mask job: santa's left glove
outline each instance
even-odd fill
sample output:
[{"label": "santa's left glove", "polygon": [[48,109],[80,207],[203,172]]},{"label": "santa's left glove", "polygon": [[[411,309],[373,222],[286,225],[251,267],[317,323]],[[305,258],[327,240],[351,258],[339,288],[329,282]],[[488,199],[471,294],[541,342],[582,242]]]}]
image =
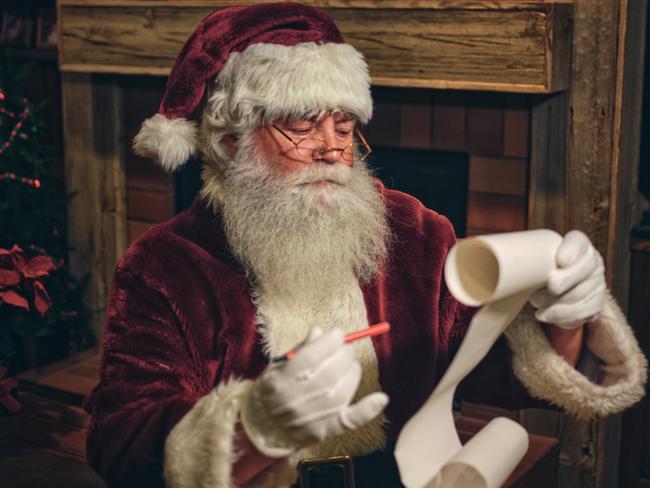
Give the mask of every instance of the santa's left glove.
[{"label": "santa's left glove", "polygon": [[324,333],[315,327],[290,360],[270,365],[254,383],[242,406],[241,415],[242,426],[252,444],[263,454],[269,457],[285,457],[298,449],[360,427],[378,416],[389,401],[387,395],[382,392],[371,393],[352,404],[361,376],[361,368],[350,345],[345,345],[343,332],[337,329]]},{"label": "santa's left glove", "polygon": [[546,287],[534,293],[531,297],[530,302],[537,310],[535,316],[539,321],[556,325],[563,328],[569,329],[577,327],[596,318],[602,310],[606,292],[605,270],[602,258],[585,234],[580,231],[574,230],[565,235],[556,253],[556,261],[557,267],[548,278]]}]

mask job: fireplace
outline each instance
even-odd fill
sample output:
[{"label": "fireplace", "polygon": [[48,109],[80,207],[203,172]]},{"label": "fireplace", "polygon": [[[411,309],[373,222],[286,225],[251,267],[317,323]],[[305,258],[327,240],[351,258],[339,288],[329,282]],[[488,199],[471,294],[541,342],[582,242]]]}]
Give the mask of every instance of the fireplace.
[{"label": "fireplace", "polygon": [[458,236],[462,237],[466,236],[469,156],[463,152],[442,151],[393,147],[374,147],[372,163],[377,175],[387,187],[407,193],[419,199],[425,206],[446,216],[451,221]]}]

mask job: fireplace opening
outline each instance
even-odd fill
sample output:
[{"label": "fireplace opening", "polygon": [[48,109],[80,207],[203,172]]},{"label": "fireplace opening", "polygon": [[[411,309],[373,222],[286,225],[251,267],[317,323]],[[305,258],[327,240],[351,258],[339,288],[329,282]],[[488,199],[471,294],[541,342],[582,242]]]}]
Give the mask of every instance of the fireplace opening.
[{"label": "fireplace opening", "polygon": [[374,147],[371,162],[376,174],[388,188],[408,193],[422,202],[426,207],[446,216],[454,226],[457,236],[465,237],[467,228],[467,212],[469,155],[463,152],[393,147]]}]

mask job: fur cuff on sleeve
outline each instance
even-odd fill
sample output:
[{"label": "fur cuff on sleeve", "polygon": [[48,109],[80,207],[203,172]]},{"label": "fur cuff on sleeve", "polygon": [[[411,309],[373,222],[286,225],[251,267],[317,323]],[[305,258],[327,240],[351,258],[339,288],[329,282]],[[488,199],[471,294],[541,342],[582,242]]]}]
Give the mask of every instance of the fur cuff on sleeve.
[{"label": "fur cuff on sleeve", "polygon": [[644,396],[647,371],[647,362],[622,312],[609,293],[599,318],[587,325],[587,348],[599,359],[602,378],[594,383],[559,356],[551,346],[534,314],[533,308],[528,304],[505,332],[513,353],[513,371],[533,396],[552,402],[579,418],[588,418],[616,413],[636,403]]},{"label": "fur cuff on sleeve", "polygon": [[[165,443],[165,454],[164,473],[167,488],[229,488],[233,486],[231,478],[232,467],[237,457],[234,446],[235,429],[242,403],[252,385],[251,380],[231,380],[227,383],[221,384],[209,394],[199,400],[171,431]],[[296,459],[286,458],[272,465],[257,475],[246,486],[260,488],[278,488],[289,487],[296,479]]]},{"label": "fur cuff on sleeve", "polygon": [[215,390],[199,400],[171,431],[165,443],[165,452],[164,473],[167,487],[176,488],[231,488],[231,469],[236,457],[234,446],[235,426],[238,419],[241,401],[247,394],[252,384],[249,380],[233,380],[218,386]]}]

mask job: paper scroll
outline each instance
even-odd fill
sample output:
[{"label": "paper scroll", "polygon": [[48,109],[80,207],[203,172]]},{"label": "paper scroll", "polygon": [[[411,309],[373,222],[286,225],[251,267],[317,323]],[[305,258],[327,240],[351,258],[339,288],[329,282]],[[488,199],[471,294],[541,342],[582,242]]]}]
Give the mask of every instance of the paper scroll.
[{"label": "paper scroll", "polygon": [[526,303],[532,292],[544,286],[551,271],[556,267],[555,255],[562,237],[547,229],[475,237],[461,241],[452,248],[445,264],[445,277],[449,290],[462,303],[473,306],[485,305],[476,314],[460,347],[449,368],[427,401],[402,429],[396,446],[395,455],[403,484],[408,488],[454,487],[473,488],[495,488],[501,486],[525,454],[528,447],[528,436],[524,428],[515,422],[505,418],[495,418],[462,447],[455,427],[452,410],[453,395],[458,384],[484,357],[497,339]]}]

